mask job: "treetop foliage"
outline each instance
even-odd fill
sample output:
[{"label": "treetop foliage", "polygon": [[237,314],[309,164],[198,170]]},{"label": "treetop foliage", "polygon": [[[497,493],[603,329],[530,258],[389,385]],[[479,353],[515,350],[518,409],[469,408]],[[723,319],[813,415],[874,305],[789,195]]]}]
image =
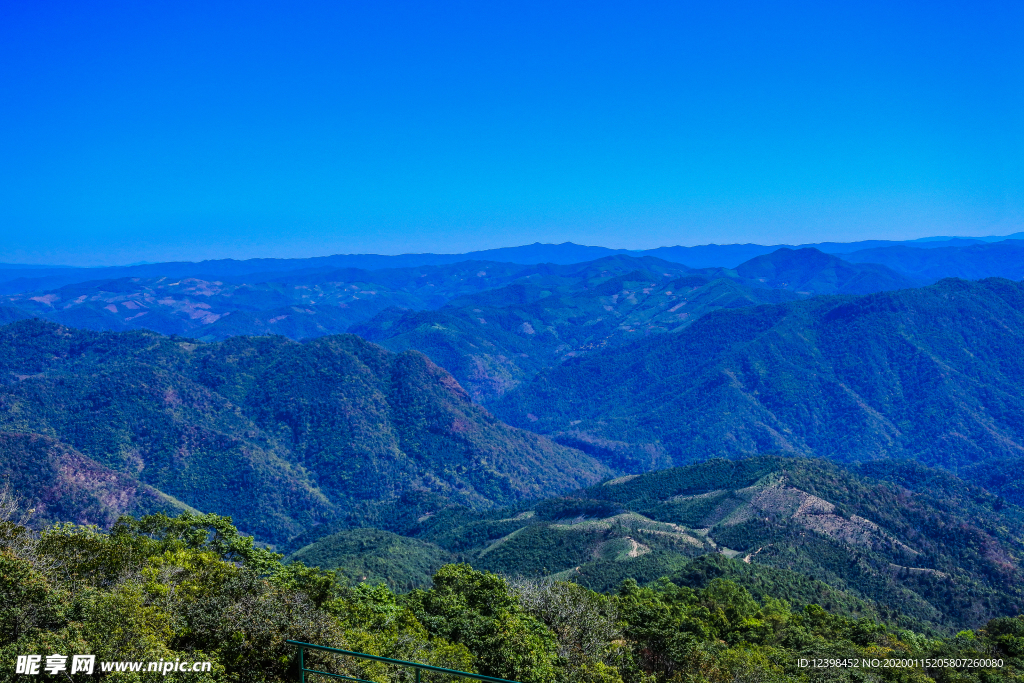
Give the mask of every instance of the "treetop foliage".
[{"label": "treetop foliage", "polygon": [[[63,523],[35,533],[12,519],[0,522],[0,667],[11,672],[16,654],[95,654],[98,660],[212,660],[211,673],[169,674],[168,681],[294,681],[295,653],[284,641],[291,639],[534,683],[657,683],[675,681],[873,680],[892,681],[1018,681],[1024,671],[1024,617],[996,618],[980,628],[945,638],[930,637],[868,618],[849,618],[812,604],[799,608],[773,596],[756,597],[733,581],[717,577],[698,589],[663,578],[645,586],[627,579],[613,592],[597,593],[577,584],[549,579],[511,579],[462,564],[448,564],[437,571],[430,587],[399,595],[380,584],[352,583],[318,569],[282,564],[280,556],[259,547],[222,516],[185,514],[123,518],[109,531]],[[801,658],[1002,658],[1003,668],[808,669],[798,666]],[[409,672],[381,664],[307,651],[308,665],[380,683],[408,680]],[[109,680],[143,680],[140,674],[118,673]]]}]

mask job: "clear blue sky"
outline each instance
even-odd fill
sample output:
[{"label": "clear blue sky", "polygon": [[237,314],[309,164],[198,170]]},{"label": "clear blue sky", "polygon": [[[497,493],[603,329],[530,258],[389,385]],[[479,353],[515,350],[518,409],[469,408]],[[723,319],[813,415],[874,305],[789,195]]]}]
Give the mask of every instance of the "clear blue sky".
[{"label": "clear blue sky", "polygon": [[341,253],[454,252],[527,243],[565,241],[628,248],[739,242],[775,243],[1009,233],[1024,229],[1024,7],[1022,2],[582,2],[229,2],[184,0],[135,2],[11,2],[0,2],[0,262],[92,264],[223,257],[302,256]]}]

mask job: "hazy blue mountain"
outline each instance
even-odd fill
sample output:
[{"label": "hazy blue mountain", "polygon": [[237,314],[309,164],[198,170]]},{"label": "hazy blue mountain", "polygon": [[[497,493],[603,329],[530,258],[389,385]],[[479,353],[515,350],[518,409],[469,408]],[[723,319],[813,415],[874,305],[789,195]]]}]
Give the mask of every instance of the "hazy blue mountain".
[{"label": "hazy blue mountain", "polygon": [[989,243],[981,243],[959,247],[943,247],[923,249],[904,246],[894,246],[856,251],[842,256],[846,260],[859,263],[868,262],[882,264],[913,278],[933,281],[946,277],[955,277],[974,280],[989,277],[1002,277],[1018,281],[1024,278],[1024,240],[1015,239]]},{"label": "hazy blue mountain", "polygon": [[100,331],[149,330],[216,341],[234,335],[279,334],[297,339],[345,332],[350,325],[370,318],[386,308],[434,309],[459,296],[499,287],[549,267],[465,260],[457,264],[371,271],[356,269],[326,269],[276,274],[277,279],[261,279],[275,274],[212,280],[162,277],[156,278],[127,277],[70,284],[55,290],[8,295],[3,301],[26,313],[66,325]]},{"label": "hazy blue mountain", "polygon": [[872,263],[853,263],[813,248],[804,248],[795,250],[783,248],[762,256],[756,257],[735,267],[736,273],[747,284],[761,284],[767,287],[792,291],[804,295],[837,294],[867,294],[882,291],[912,288],[926,283],[903,275],[885,266]]},{"label": "hazy blue mountain", "polygon": [[[477,260],[532,264],[546,263],[561,264],[579,263],[618,254],[655,257],[697,268],[714,267],[730,268],[750,259],[791,245],[767,245],[745,244],[659,247],[645,250],[631,250],[579,245],[571,243],[555,244],[535,244],[470,252],[462,254],[408,254],[398,255],[346,254],[308,258],[282,259],[266,258],[242,260],[226,259],[191,262],[150,263],[126,266],[86,268],[0,264],[0,295],[53,289],[80,282],[125,278],[193,278],[212,281],[241,277],[266,279],[280,273],[351,268],[371,270],[453,264],[462,261]],[[842,254],[868,249],[903,245],[921,249],[962,246],[1024,237],[1024,232],[1006,237],[958,238],[941,237],[904,241],[871,240],[847,243],[827,242],[799,245],[795,248],[812,247],[828,253]]]},{"label": "hazy blue mountain", "polygon": [[9,306],[0,306],[0,325],[5,325],[15,321],[32,317],[32,315],[21,309]]},{"label": "hazy blue mountain", "polygon": [[[540,307],[576,306],[564,296],[579,296],[584,310],[595,302],[595,277],[611,278],[635,271],[651,271],[654,285],[668,277],[691,273],[709,281],[725,278],[758,289],[775,286],[722,269],[695,270],[659,259],[618,255],[579,264],[520,264],[480,261],[464,261],[448,265],[376,270],[346,269],[316,269],[209,280],[194,278],[121,278],[70,284],[55,290],[8,295],[4,301],[26,313],[69,326],[102,331],[144,329],[213,341],[233,336],[279,334],[296,340],[343,332],[387,309],[432,310],[474,294],[479,297],[455,305],[473,308],[508,305],[509,285],[531,293],[535,300],[559,291],[561,304],[551,299]],[[563,355],[591,343],[601,343],[609,335],[605,329],[617,318],[621,330],[642,335],[655,328],[675,329],[677,322],[657,322],[639,311],[649,307],[646,303],[624,319],[620,313],[605,316],[604,324],[586,331],[584,343],[572,341],[578,334],[554,344]],[[604,313],[599,309],[572,315],[575,326],[589,325]],[[865,287],[898,286],[873,272],[860,283]],[[626,298],[633,304],[636,296],[647,297],[648,302],[670,300],[641,289]],[[762,293],[745,295],[749,304],[784,300]],[[696,311],[692,306],[673,317],[692,321]],[[845,271],[871,271],[874,265],[846,266]],[[545,351],[542,363],[553,359]]]}]

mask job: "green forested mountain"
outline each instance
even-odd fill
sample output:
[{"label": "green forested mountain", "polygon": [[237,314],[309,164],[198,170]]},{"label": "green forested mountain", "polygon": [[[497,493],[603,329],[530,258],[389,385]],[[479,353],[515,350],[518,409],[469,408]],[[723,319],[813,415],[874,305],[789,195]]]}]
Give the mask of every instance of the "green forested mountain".
[{"label": "green forested mountain", "polygon": [[452,373],[477,401],[488,401],[527,380],[540,369],[597,348],[683,327],[708,310],[796,298],[781,292],[749,288],[713,274],[696,276],[687,269],[655,259],[613,257],[524,279],[514,285],[455,299],[438,311],[414,311],[388,310],[367,322],[351,327],[352,332],[395,351],[420,350]]},{"label": "green forested mountain", "polygon": [[[320,338],[308,343],[294,343],[281,337],[237,338],[210,345],[148,332],[96,333],[28,319],[0,329],[0,433],[47,436],[53,447],[102,467],[83,466],[76,487],[96,492],[100,487],[87,472],[125,474],[116,486],[130,486],[128,478],[198,509],[226,514],[263,541],[282,542],[310,525],[342,518],[373,520],[405,495],[434,493],[472,507],[485,507],[572,489],[606,475],[608,469],[581,452],[505,425],[472,403],[453,378],[417,352],[393,354],[351,335]],[[0,442],[6,451],[0,463],[22,459],[23,440],[11,436]],[[44,497],[42,489],[27,491],[29,497]],[[52,486],[43,476],[39,486]]]},{"label": "green forested mountain", "polygon": [[805,301],[719,311],[706,315],[684,330],[578,358],[546,370],[490,406],[509,423],[553,435],[623,469],[643,467],[649,461],[636,455],[643,449],[655,454],[651,460],[682,464],[721,455],[731,457],[778,451],[858,462],[881,458],[909,458],[963,473],[975,467],[970,480],[992,486],[1014,500],[1022,500],[1013,473],[1024,450],[1024,284],[998,279],[978,281],[945,280],[928,287],[856,297],[817,297]]},{"label": "green forested mountain", "polygon": [[[397,528],[405,535],[431,545],[405,545],[395,557],[393,586],[408,578],[410,567],[436,562],[440,551],[453,553],[479,568],[510,575],[571,580],[597,590],[612,590],[628,578],[648,583],[664,576],[699,589],[716,577],[729,577],[760,597],[772,596],[803,604],[816,603],[847,614],[892,620],[916,628],[950,632],[983,624],[989,619],[1024,611],[1024,510],[946,473],[908,462],[878,463],[847,469],[820,460],[763,457],[738,461],[719,460],[635,476],[625,476],[564,496],[510,509],[479,512],[448,505],[422,515],[414,525]],[[359,566],[365,544],[358,534],[380,534],[372,529],[331,534],[304,547],[291,557],[327,568]]]},{"label": "green forested mountain", "polygon": [[734,270],[715,268],[692,270],[652,258],[610,257],[543,276],[539,274],[502,288],[454,299],[438,311],[403,311],[390,309],[364,323],[352,326],[351,331],[395,351],[418,349],[453,374],[477,401],[490,401],[531,378],[537,371],[573,357],[658,334],[680,331],[711,311],[790,301],[822,293],[861,293],[911,287],[922,284],[883,267],[870,264],[851,264],[813,249],[782,249],[741,264]]}]

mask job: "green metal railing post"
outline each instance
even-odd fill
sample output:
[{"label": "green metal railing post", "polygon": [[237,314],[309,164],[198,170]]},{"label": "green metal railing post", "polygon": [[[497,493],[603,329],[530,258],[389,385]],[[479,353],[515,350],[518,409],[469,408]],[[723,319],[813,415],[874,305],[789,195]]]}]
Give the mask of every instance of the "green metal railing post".
[{"label": "green metal railing post", "polygon": [[519,683],[515,681],[434,666],[373,655],[306,643],[299,641],[287,640],[288,644],[296,646],[299,650],[300,682],[305,683],[306,679],[306,673],[316,674],[324,676],[362,683],[375,683],[375,682],[334,673],[306,668],[304,660],[304,650],[308,648],[348,656],[391,664],[412,667],[416,672],[416,683],[421,683],[421,674],[423,670],[439,672],[452,676],[465,677],[490,683]]}]

